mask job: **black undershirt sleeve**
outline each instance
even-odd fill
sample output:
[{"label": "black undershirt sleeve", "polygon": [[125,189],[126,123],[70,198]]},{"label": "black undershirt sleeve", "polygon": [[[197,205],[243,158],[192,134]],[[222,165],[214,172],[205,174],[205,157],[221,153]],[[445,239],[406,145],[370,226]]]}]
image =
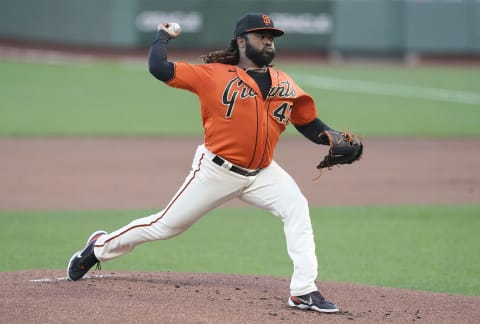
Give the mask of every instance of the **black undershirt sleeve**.
[{"label": "black undershirt sleeve", "polygon": [[148,60],[149,70],[152,75],[156,78],[160,80],[165,82],[171,80],[174,75],[174,63],[167,61],[167,45],[169,40],[169,36],[167,32],[163,30],[158,32],[156,39],[153,42],[150,48],[148,56]]},{"label": "black undershirt sleeve", "polygon": [[294,125],[296,129],[308,139],[315,143],[320,144],[328,145],[328,142],[324,136],[320,136],[323,131],[332,129],[322,121],[317,118],[311,122],[307,124],[303,125]]}]

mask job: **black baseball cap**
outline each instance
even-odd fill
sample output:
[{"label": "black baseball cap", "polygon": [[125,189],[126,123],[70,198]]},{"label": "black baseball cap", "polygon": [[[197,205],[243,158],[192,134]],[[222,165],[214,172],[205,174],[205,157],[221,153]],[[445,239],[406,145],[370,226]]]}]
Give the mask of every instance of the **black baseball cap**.
[{"label": "black baseball cap", "polygon": [[274,37],[278,37],[284,35],[284,31],[274,27],[273,21],[267,14],[259,13],[248,13],[243,16],[237,21],[234,32],[234,38],[238,37],[244,33],[265,30],[271,31]]}]

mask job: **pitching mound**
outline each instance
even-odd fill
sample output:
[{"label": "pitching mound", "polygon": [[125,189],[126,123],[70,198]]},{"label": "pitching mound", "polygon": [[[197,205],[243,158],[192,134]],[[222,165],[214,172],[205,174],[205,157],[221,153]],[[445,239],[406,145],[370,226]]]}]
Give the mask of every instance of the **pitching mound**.
[{"label": "pitching mound", "polygon": [[77,282],[66,281],[64,270],[35,270],[0,274],[1,288],[0,323],[77,323],[81,322],[116,323],[309,323],[376,323],[380,322],[403,323],[477,323],[480,316],[480,298],[351,284],[323,282],[318,283],[325,295],[340,306],[341,311],[336,314],[321,314],[311,311],[296,310],[287,306],[289,279],[258,276],[190,273],[141,273],[97,271]]}]

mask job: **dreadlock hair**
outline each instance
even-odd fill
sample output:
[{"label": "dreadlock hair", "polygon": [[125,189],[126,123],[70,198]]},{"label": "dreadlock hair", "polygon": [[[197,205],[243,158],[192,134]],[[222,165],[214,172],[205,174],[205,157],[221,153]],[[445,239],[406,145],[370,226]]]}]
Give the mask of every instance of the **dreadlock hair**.
[{"label": "dreadlock hair", "polygon": [[239,53],[239,49],[235,39],[230,42],[230,45],[226,50],[220,50],[212,51],[204,55],[200,56],[204,63],[220,63],[232,65],[238,65],[240,57]]}]

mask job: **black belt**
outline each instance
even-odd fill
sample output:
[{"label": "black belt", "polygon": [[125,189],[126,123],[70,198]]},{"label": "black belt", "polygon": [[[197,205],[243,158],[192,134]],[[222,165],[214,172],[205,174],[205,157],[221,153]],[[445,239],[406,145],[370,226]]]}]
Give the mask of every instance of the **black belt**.
[{"label": "black belt", "polygon": [[[239,167],[233,165],[227,170],[229,170],[238,174],[249,177],[249,176],[253,176],[257,175],[260,171],[262,169],[258,169],[253,171],[248,171]],[[224,166],[223,165],[226,161],[220,157],[216,155],[212,160],[215,163],[220,166]]]}]

